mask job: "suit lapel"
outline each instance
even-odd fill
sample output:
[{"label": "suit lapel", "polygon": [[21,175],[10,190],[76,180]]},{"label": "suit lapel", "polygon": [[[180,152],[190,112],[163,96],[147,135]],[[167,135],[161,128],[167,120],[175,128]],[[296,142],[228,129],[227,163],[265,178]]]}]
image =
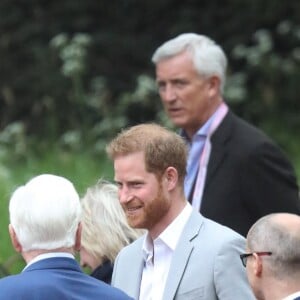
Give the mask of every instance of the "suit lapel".
[{"label": "suit lapel", "polygon": [[137,299],[139,298],[142,275],[144,264],[144,260],[142,256],[134,258],[137,259],[138,263],[136,264],[132,264],[132,266],[130,269],[130,275],[131,273],[133,275],[129,277],[134,279],[132,280],[128,280],[128,285],[130,282],[130,286],[131,285],[129,289],[133,291],[133,295],[135,295],[135,299]]},{"label": "suit lapel", "polygon": [[187,223],[184,228],[175,250],[170,267],[168,277],[167,279],[163,296],[163,299],[174,299],[177,290],[184,273],[194,247],[192,241],[198,234],[203,222],[203,217],[197,212],[193,211]]},{"label": "suit lapel", "polygon": [[209,185],[212,178],[214,174],[225,158],[226,158],[227,154],[226,142],[229,140],[232,130],[232,126],[233,116],[230,110],[223,120],[220,125],[212,136],[211,141],[212,147],[210,155],[206,178],[205,183],[205,187]]},{"label": "suit lapel", "polygon": [[134,242],[135,251],[134,252],[134,259],[127,262],[127,273],[125,272],[130,278],[130,280],[126,280],[126,278],[124,278],[124,282],[126,282],[126,291],[130,293],[129,294],[134,296],[135,300],[139,298],[142,275],[144,264],[144,260],[142,251],[142,247],[145,236],[144,234],[143,236]]}]

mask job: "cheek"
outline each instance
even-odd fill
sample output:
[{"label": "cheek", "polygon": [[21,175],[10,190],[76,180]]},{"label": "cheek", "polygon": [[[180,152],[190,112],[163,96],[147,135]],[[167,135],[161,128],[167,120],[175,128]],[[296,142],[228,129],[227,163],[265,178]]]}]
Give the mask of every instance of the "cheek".
[{"label": "cheek", "polygon": [[136,197],[142,200],[147,203],[148,201],[153,199],[156,194],[156,190],[154,189],[150,189],[148,190],[140,190],[136,192]]},{"label": "cheek", "polygon": [[184,90],[179,93],[181,101],[184,105],[192,110],[194,110],[199,107],[201,100],[199,93],[197,93],[193,90]]},{"label": "cheek", "polygon": [[160,99],[161,97],[162,102],[163,101],[165,97],[165,93],[161,91],[158,92]]},{"label": "cheek", "polygon": [[161,100],[163,104],[168,102],[168,98],[170,97],[170,93],[167,93],[167,91],[159,91],[158,93]]},{"label": "cheek", "polygon": [[118,198],[118,200],[121,204],[121,198],[122,194],[120,189],[118,189],[118,195],[117,193]]},{"label": "cheek", "polygon": [[253,278],[252,273],[248,265],[246,268],[246,272],[248,280],[249,283],[252,288],[253,288]]}]

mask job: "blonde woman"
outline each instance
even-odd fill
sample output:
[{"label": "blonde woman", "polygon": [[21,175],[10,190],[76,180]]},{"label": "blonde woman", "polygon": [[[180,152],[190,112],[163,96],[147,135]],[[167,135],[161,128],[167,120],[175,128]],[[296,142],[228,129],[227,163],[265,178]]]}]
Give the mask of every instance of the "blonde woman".
[{"label": "blonde woman", "polygon": [[123,210],[118,199],[118,189],[116,185],[101,178],[96,185],[89,187],[81,201],[83,213],[82,222],[83,225],[80,255],[80,262],[81,266],[91,268],[92,271],[91,276],[110,284],[114,261],[117,255],[122,248],[129,244],[142,234],[144,231],[131,228],[128,224]]}]

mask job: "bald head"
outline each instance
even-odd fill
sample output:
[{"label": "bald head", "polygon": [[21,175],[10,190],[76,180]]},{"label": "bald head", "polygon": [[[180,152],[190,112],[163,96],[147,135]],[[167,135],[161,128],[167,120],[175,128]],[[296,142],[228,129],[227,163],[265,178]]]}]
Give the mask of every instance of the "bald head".
[{"label": "bald head", "polygon": [[275,213],[277,214],[273,214],[269,215],[269,217],[270,221],[277,225],[278,227],[282,227],[283,230],[285,230],[291,234],[299,234],[300,230],[300,216],[294,214],[286,213]]},{"label": "bald head", "polygon": [[275,213],[263,217],[256,222],[250,229],[247,236],[247,246],[250,252],[272,252],[272,255],[265,259],[265,264],[274,276],[280,279],[294,275],[300,278],[300,216],[287,213]]}]

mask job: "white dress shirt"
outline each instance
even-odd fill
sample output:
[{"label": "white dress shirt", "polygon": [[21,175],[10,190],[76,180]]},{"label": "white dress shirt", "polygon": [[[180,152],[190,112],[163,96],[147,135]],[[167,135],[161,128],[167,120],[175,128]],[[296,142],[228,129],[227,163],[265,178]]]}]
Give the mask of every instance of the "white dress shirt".
[{"label": "white dress shirt", "polygon": [[281,300],[293,300],[298,297],[300,297],[300,291],[297,292],[292,294],[288,296]]},{"label": "white dress shirt", "polygon": [[143,269],[139,300],[163,300],[163,294],[169,270],[174,252],[183,229],[191,215],[192,209],[191,205],[188,203],[182,211],[164,231],[153,241],[149,234],[146,235],[143,246],[143,252],[145,264]]},{"label": "white dress shirt", "polygon": [[44,259],[58,257],[64,257],[71,258],[75,259],[75,258],[71,253],[63,252],[47,252],[49,253],[45,253],[38,255],[27,264],[23,270],[23,271],[28,267],[34,263]]}]

